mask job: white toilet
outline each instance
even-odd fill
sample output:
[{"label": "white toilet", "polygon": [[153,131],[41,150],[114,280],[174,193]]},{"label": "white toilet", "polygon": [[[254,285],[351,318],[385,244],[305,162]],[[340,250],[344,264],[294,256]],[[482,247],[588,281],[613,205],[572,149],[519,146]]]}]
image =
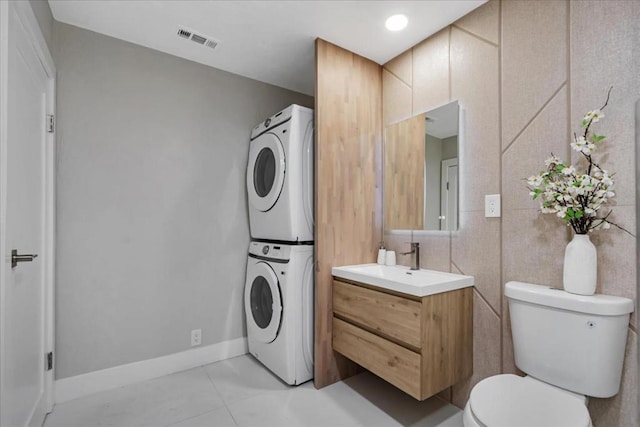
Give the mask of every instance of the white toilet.
[{"label": "white toilet", "polygon": [[559,289],[519,282],[508,282],[505,289],[509,304],[516,366],[529,375],[524,377],[508,374],[498,375],[481,380],[472,390],[464,411],[463,420],[465,427],[588,427],[592,425],[586,404],[588,396],[603,398],[614,396],[619,390],[630,314],[633,310],[633,301],[626,298],[602,295],[586,296],[571,294]]}]

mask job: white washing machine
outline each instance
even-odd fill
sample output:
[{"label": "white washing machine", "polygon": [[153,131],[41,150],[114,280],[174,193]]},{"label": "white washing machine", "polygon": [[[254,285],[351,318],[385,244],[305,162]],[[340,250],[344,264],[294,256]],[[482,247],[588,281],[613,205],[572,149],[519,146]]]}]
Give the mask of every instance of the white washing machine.
[{"label": "white washing machine", "polygon": [[250,231],[253,239],[289,242],[313,242],[313,110],[294,104],[262,122],[252,130],[247,171],[247,186],[249,206]]},{"label": "white washing machine", "polygon": [[250,242],[244,297],[249,352],[287,384],[296,385],[313,379],[313,245],[288,245],[276,243]]}]

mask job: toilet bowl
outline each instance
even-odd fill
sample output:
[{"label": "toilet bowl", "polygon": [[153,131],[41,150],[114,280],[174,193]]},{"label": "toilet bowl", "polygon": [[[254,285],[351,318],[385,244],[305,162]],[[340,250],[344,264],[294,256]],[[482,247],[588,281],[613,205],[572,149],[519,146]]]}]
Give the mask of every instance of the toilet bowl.
[{"label": "toilet bowl", "polygon": [[529,376],[524,377],[508,374],[498,375],[483,379],[472,389],[463,414],[464,427],[592,427],[585,396],[604,398],[612,397],[619,392],[630,313],[634,309],[633,301],[627,298],[602,295],[585,296],[571,294],[557,288],[518,282],[508,282],[505,287],[505,295],[508,299],[515,361],[517,367]]},{"label": "toilet bowl", "polygon": [[521,377],[509,374],[504,374],[487,378],[478,383],[473,389],[464,410],[463,421],[465,427],[592,427],[591,421],[586,405],[586,397],[550,385],[529,377]]}]

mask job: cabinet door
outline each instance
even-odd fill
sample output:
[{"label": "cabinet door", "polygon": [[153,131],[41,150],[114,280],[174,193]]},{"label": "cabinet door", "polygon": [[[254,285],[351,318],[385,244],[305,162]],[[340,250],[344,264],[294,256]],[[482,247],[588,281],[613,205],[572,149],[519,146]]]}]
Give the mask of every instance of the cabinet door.
[{"label": "cabinet door", "polygon": [[423,399],[421,391],[421,356],[413,351],[366,331],[358,327],[334,317],[333,322],[333,349],[417,399]]},{"label": "cabinet door", "polygon": [[356,324],[364,326],[395,340],[419,350],[421,345],[421,303],[413,300],[334,280],[333,285],[333,309],[334,313]]}]

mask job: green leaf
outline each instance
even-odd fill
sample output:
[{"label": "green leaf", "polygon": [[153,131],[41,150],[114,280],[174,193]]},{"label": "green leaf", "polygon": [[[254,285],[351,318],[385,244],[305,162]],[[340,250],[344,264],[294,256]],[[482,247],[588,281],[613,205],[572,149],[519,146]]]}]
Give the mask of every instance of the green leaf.
[{"label": "green leaf", "polygon": [[584,215],[582,211],[578,210],[575,213],[575,218],[578,219],[582,218]]},{"label": "green leaf", "polygon": [[565,219],[571,219],[575,218],[575,214],[573,209],[571,208],[569,208],[565,217]]},{"label": "green leaf", "polygon": [[589,119],[583,119],[581,123],[582,127],[586,127],[589,121],[587,120]]},{"label": "green leaf", "polygon": [[534,195],[533,196],[533,200],[537,199],[540,195],[542,192],[542,190],[540,189],[534,189],[533,191]]},{"label": "green leaf", "polygon": [[603,135],[599,135],[593,134],[592,139],[593,142],[596,143],[600,142],[601,141],[607,137]]}]

